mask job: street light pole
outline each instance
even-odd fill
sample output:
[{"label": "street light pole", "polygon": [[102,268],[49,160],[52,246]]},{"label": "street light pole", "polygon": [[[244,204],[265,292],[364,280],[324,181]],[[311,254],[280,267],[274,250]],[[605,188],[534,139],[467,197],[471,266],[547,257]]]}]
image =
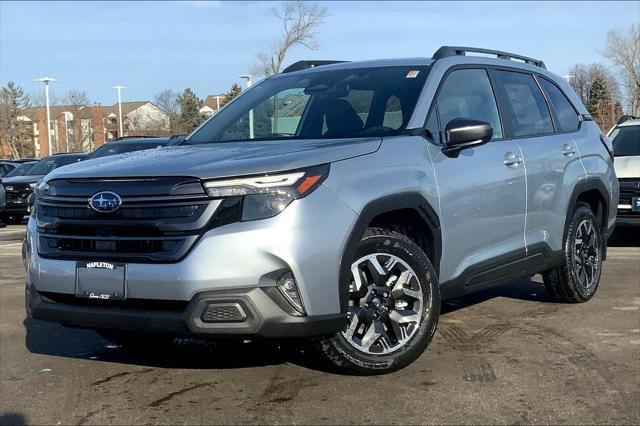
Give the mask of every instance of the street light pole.
[{"label": "street light pole", "polygon": [[124,86],[117,85],[117,86],[112,87],[117,90],[118,105],[119,115],[118,122],[119,120],[119,137],[123,137],[123,127],[122,116],[121,95],[121,90],[127,88]]},{"label": "street light pole", "polygon": [[55,82],[60,80],[49,77],[43,77],[33,81],[37,82],[41,82],[45,84],[45,100],[47,120],[47,126],[48,148],[48,154],[52,156],[52,149],[51,128],[50,109],[49,86],[49,82]]},{"label": "street light pole", "polygon": [[[250,139],[254,139],[254,117],[253,110],[252,108],[249,112],[249,137]],[[237,77],[243,79],[246,81],[246,85],[247,89],[251,87],[252,83],[252,76],[250,75],[240,75]]]}]

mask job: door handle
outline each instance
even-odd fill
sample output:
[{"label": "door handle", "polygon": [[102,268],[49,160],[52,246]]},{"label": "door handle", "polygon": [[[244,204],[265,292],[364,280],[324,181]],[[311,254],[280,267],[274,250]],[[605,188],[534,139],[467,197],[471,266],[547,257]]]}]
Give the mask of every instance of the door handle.
[{"label": "door handle", "polygon": [[512,151],[511,153],[510,151],[506,153],[503,161],[504,165],[505,165],[509,167],[514,166],[518,166],[523,160],[521,156],[515,155]]},{"label": "door handle", "polygon": [[576,152],[575,148],[570,145],[566,144],[564,144],[561,151],[562,155],[569,157],[573,156]]}]

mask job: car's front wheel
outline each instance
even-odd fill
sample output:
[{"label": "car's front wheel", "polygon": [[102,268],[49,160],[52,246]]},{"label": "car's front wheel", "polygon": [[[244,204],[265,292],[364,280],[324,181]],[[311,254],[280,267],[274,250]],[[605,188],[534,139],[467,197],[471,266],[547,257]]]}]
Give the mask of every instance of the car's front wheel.
[{"label": "car's front wheel", "polygon": [[348,319],[344,330],[319,342],[321,351],[330,362],[341,370],[359,374],[379,374],[394,371],[404,367],[418,358],[428,346],[436,329],[440,308],[439,287],[433,266],[424,251],[406,235],[380,228],[369,228],[362,238],[351,267],[352,274],[348,297]]}]

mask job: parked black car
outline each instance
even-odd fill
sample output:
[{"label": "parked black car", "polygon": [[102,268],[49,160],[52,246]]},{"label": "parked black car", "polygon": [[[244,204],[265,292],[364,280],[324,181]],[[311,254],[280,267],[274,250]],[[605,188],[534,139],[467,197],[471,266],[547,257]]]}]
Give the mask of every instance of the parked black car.
[{"label": "parked black car", "polygon": [[6,201],[4,210],[0,215],[0,219],[8,224],[17,224],[21,222],[25,215],[29,214],[29,198],[37,182],[43,177],[53,170],[59,167],[79,161],[86,157],[86,153],[71,153],[69,154],[58,154],[47,157],[39,161],[31,167],[25,175],[7,178],[3,179],[3,184],[6,194]]},{"label": "parked black car", "polygon": [[30,169],[39,161],[27,161],[29,162],[24,162],[19,164],[10,172],[5,176],[5,178],[9,178],[19,176],[23,176],[29,174]]},{"label": "parked black car", "polygon": [[173,136],[166,138],[137,138],[116,140],[108,142],[97,149],[86,157],[87,160],[126,153],[172,145],[179,143],[184,137],[182,136]]},{"label": "parked black car", "polygon": [[0,177],[3,177],[7,175],[16,168],[19,164],[12,161],[0,161]]}]

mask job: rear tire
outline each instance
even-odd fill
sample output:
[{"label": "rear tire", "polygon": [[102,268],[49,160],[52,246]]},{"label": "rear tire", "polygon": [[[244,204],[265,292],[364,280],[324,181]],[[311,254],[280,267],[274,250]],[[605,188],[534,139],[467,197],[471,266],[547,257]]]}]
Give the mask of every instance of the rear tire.
[{"label": "rear tire", "polygon": [[605,242],[601,228],[593,212],[588,204],[579,203],[575,208],[568,228],[563,246],[563,264],[542,274],[546,290],[555,301],[566,303],[582,303],[591,299],[596,293],[601,278],[603,249]]},{"label": "rear tire", "polygon": [[349,318],[344,330],[329,338],[321,339],[318,343],[320,351],[333,367],[345,372],[365,375],[382,374],[398,370],[412,363],[426,350],[436,330],[440,309],[440,297],[438,281],[432,264],[422,249],[404,234],[380,228],[369,228],[363,236],[352,264],[352,280],[349,290]]}]

